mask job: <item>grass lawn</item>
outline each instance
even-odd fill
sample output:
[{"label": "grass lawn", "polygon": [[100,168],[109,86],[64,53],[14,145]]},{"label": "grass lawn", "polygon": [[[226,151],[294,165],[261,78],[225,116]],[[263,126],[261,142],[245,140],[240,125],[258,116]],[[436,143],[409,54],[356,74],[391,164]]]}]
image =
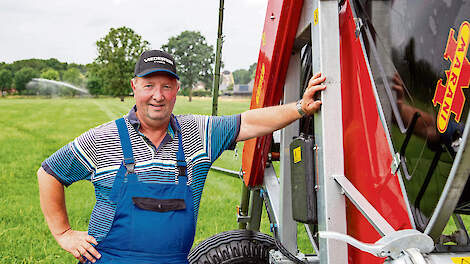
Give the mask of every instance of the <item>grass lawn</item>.
[{"label": "grass lawn", "polygon": [[[66,144],[85,131],[100,124],[117,118],[127,113],[134,102],[130,97],[124,102],[111,98],[89,99],[74,99],[54,98],[50,99],[30,98],[1,98],[0,103],[1,114],[0,127],[0,205],[0,263],[75,263],[74,258],[61,249],[50,234],[40,209],[36,173],[42,161],[62,146]],[[211,171],[208,177],[202,198],[196,235],[195,244],[217,233],[238,228],[236,220],[236,207],[239,203],[240,197],[241,180]],[[74,184],[66,190],[68,212],[72,227],[77,230],[86,230],[91,210],[94,204],[93,184],[83,181]],[[208,99],[194,98],[193,102],[188,103],[186,98],[178,98],[175,108],[175,114],[193,113],[210,114],[212,101]],[[219,114],[232,114],[239,113],[249,108],[249,99],[221,99],[219,106]],[[226,151],[216,163],[217,166],[237,170],[241,167],[242,144],[238,144],[238,158],[234,151]],[[306,235],[302,233],[299,237],[299,247],[307,253],[312,252]],[[261,231],[269,233],[269,225],[264,212]]]},{"label": "grass lawn", "polygon": [[[130,97],[124,102],[111,98],[90,99],[38,98],[0,98],[1,119],[0,142],[0,202],[2,206],[0,212],[0,263],[76,263],[75,259],[60,248],[51,235],[44,220],[39,203],[36,172],[42,161],[58,149],[88,129],[126,114],[134,103]],[[236,208],[240,201],[241,180],[215,172],[210,170],[202,198],[195,241],[195,245],[212,235],[227,230],[237,229]],[[86,230],[90,214],[94,204],[94,193],[92,183],[85,181],[80,181],[66,189],[67,208],[72,227],[77,230]],[[211,114],[212,102],[210,98],[194,98],[193,102],[188,103],[186,98],[178,98],[175,108],[175,114],[195,113],[202,114]],[[249,99],[222,98],[219,102],[219,114],[224,115],[239,113],[249,108]],[[241,165],[242,144],[238,144],[238,158],[233,151],[225,151],[217,162],[217,166],[238,170]],[[265,212],[262,222],[262,231],[269,234],[269,224]],[[303,242],[308,243],[304,235]]]}]

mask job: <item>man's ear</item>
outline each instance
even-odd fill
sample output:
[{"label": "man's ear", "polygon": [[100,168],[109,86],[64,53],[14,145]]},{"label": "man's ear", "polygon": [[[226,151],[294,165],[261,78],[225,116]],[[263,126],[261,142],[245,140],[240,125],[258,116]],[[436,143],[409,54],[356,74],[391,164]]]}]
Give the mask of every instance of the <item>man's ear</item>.
[{"label": "man's ear", "polygon": [[135,88],[136,90],[134,82],[138,81],[137,80],[136,78],[132,78],[130,81],[131,87],[135,95]]}]

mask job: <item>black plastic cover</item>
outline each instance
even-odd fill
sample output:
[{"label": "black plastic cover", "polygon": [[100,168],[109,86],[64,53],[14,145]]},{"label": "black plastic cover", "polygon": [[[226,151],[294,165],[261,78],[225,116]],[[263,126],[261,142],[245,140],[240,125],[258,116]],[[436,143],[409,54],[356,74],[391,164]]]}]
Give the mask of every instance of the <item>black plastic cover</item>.
[{"label": "black plastic cover", "polygon": [[315,181],[315,168],[314,141],[312,137],[305,138],[303,134],[299,137],[295,138],[290,145],[291,177],[292,199],[292,211],[294,220],[302,223],[313,224],[317,223]]}]

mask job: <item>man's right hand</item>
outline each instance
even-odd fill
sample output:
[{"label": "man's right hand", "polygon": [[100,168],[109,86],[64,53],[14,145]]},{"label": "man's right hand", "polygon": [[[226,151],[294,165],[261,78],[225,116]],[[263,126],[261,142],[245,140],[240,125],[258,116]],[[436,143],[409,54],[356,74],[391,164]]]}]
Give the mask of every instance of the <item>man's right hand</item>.
[{"label": "man's right hand", "polygon": [[59,244],[62,248],[70,253],[78,260],[82,263],[85,263],[86,259],[94,263],[94,262],[101,257],[100,253],[92,246],[98,244],[96,240],[93,236],[88,235],[86,231],[76,231],[70,229],[62,234],[54,236]]}]

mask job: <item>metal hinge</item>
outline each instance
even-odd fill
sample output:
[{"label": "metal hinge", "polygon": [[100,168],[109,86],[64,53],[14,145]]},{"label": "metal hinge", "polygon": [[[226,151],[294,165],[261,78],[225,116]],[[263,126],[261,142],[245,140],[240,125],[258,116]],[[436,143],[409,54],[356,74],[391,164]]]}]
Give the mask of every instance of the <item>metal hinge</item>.
[{"label": "metal hinge", "polygon": [[398,170],[400,166],[401,162],[401,157],[399,152],[397,152],[394,156],[393,154],[393,158],[391,166],[391,172],[393,176]]},{"label": "metal hinge", "polygon": [[354,21],[356,26],[355,30],[355,34],[356,38],[358,38],[361,32],[362,28],[364,25],[361,18],[354,18]]}]

